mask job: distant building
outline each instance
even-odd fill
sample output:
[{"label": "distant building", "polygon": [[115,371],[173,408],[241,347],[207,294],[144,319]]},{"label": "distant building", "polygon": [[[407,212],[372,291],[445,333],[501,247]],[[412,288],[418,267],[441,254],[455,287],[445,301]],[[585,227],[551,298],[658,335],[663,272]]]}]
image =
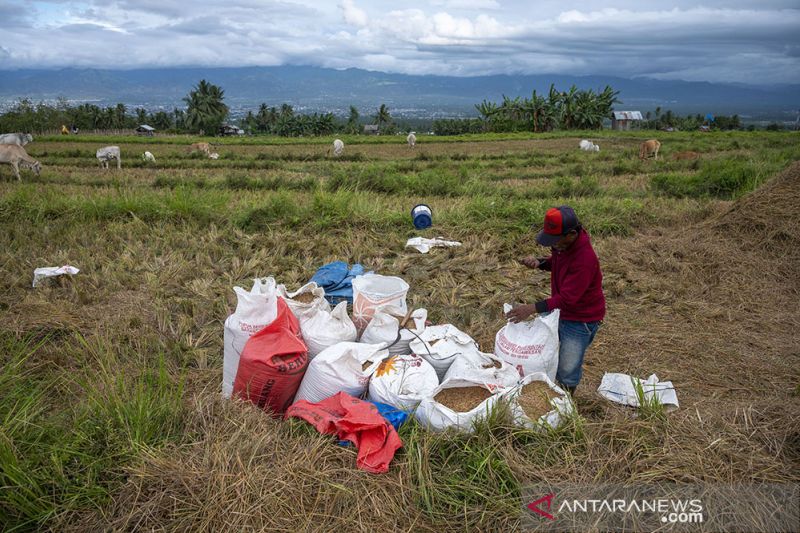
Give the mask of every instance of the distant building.
[{"label": "distant building", "polygon": [[223,136],[230,136],[243,135],[245,134],[244,130],[236,126],[228,124],[224,124],[220,126],[219,134]]},{"label": "distant building", "polygon": [[644,119],[640,111],[614,111],[613,113],[611,126],[613,130],[630,130],[633,121],[640,121]]},{"label": "distant building", "polygon": [[135,130],[135,131],[138,135],[149,136],[153,136],[155,131],[156,131],[154,127],[144,124],[138,126]]},{"label": "distant building", "polygon": [[378,125],[365,125],[363,130],[364,134],[369,135],[378,135],[380,134],[379,127]]}]

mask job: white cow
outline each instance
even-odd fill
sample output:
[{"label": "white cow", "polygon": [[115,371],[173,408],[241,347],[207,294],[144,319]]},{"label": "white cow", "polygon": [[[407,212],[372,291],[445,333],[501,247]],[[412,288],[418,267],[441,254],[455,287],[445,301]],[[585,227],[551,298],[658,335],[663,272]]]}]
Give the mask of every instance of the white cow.
[{"label": "white cow", "polygon": [[591,141],[585,139],[580,141],[579,146],[581,150],[585,151],[596,152],[600,152],[599,146]]},{"label": "white cow", "polygon": [[143,161],[155,163],[156,161],[155,157],[154,156],[151,152],[147,151],[145,151],[142,156]]},{"label": "white cow", "polygon": [[416,139],[415,132],[414,133],[413,131],[408,134],[407,138],[407,142],[409,147],[414,147],[416,143]]},{"label": "white cow", "polygon": [[110,160],[115,159],[117,162],[117,166],[118,170],[121,169],[121,159],[120,148],[117,146],[109,146],[102,148],[98,149],[96,153],[96,157],[100,163],[101,167],[108,170],[108,164]]},{"label": "white cow", "polygon": [[26,133],[9,133],[0,135],[0,144],[11,144],[20,146],[24,146],[33,140],[32,134]]},{"label": "white cow", "polygon": [[333,148],[332,146],[334,156],[338,157],[342,155],[344,147],[344,142],[339,139],[335,139],[333,143]]},{"label": "white cow", "polygon": [[9,163],[12,167],[17,178],[21,181],[21,177],[19,171],[19,166],[27,167],[33,170],[37,177],[40,175],[41,166],[39,162],[30,157],[22,146],[11,144],[0,145],[0,163]]}]

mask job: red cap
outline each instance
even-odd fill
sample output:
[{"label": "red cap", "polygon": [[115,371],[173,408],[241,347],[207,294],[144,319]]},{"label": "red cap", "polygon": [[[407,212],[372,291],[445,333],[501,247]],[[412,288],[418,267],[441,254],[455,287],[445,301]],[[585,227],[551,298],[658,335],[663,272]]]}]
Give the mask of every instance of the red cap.
[{"label": "red cap", "polygon": [[578,228],[580,225],[574,210],[568,206],[560,206],[556,208],[550,208],[546,213],[542,229],[539,232],[536,237],[537,242],[541,245],[550,247],[554,245],[565,235]]}]

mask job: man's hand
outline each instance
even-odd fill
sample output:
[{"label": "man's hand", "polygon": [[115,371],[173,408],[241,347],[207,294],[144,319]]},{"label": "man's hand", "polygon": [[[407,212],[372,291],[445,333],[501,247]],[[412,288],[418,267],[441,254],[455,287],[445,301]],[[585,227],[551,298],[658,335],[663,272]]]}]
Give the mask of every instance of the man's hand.
[{"label": "man's hand", "polygon": [[534,269],[538,268],[539,264],[539,260],[532,256],[528,256],[518,261],[528,268]]},{"label": "man's hand", "polygon": [[535,305],[518,305],[513,308],[506,314],[506,318],[513,323],[516,323],[527,320],[530,317],[536,313]]}]

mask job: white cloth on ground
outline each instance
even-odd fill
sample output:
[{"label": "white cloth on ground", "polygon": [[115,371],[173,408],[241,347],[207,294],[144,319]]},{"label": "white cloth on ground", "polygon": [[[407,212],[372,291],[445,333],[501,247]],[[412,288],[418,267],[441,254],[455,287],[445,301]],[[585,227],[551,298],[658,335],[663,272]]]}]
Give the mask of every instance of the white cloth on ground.
[{"label": "white cloth on ground", "polygon": [[406,244],[406,247],[414,248],[421,253],[425,254],[433,248],[438,247],[448,247],[461,246],[462,242],[446,240],[440,237],[434,238],[433,239],[420,237],[409,238]]},{"label": "white cloth on ground", "polygon": [[671,381],[664,381],[660,382],[654,373],[645,380],[621,373],[605,373],[598,389],[599,394],[610,401],[634,407],[639,407],[639,400],[637,396],[635,383],[641,383],[646,401],[655,396],[659,401],[662,405],[678,407],[678,401],[676,392]]}]

